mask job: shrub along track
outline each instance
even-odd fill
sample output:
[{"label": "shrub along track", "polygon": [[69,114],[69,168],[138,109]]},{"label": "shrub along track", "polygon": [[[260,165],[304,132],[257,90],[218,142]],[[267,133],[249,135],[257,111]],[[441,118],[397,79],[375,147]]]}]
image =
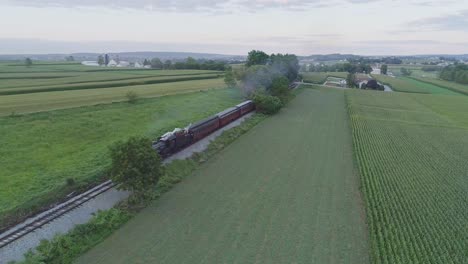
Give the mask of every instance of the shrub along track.
[{"label": "shrub along track", "polygon": [[266,120],[240,138],[193,174],[139,214],[114,234],[80,259],[79,263],[259,263],[368,263],[367,232],[358,187],[358,178],[354,170],[351,140],[343,90],[306,90],[277,115]]}]

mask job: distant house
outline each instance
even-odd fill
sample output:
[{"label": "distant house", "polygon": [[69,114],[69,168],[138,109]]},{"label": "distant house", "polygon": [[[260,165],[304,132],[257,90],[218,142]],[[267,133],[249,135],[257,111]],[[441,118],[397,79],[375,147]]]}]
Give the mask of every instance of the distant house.
[{"label": "distant house", "polygon": [[111,59],[107,65],[109,67],[116,67],[118,65],[116,61],[112,59]]},{"label": "distant house", "polygon": [[117,66],[118,67],[129,67],[130,63],[126,61],[120,61]]},{"label": "distant house", "polygon": [[151,65],[145,65],[144,68],[149,68],[147,69],[151,68]]},{"label": "distant house", "polygon": [[139,63],[140,62],[135,62],[134,65],[135,68],[141,68],[144,66]]}]

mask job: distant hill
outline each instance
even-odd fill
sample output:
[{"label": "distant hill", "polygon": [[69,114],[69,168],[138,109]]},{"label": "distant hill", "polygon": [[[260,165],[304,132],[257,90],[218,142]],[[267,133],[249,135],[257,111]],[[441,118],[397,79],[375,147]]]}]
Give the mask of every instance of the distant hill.
[{"label": "distant hill", "polygon": [[[244,61],[247,56],[230,55],[218,54],[183,52],[157,52],[144,51],[140,52],[127,52],[107,53],[111,58],[115,58],[119,57],[119,59],[129,61],[140,61],[145,59],[158,58],[162,60],[170,60],[177,61],[184,60],[188,57],[192,57],[196,59],[214,60],[233,61]],[[0,55],[0,60],[21,60],[28,57],[34,60],[49,61],[58,61],[65,60],[65,57],[69,56],[73,56],[76,61],[96,60],[101,53],[73,53],[69,54],[22,54]]]}]

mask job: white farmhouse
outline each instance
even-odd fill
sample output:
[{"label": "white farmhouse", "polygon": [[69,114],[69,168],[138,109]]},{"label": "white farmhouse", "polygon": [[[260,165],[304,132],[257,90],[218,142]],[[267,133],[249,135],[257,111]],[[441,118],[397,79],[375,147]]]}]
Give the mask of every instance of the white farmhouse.
[{"label": "white farmhouse", "polygon": [[142,68],[143,67],[139,62],[135,62],[134,65],[135,68]]},{"label": "white farmhouse", "polygon": [[109,67],[116,67],[118,65],[115,60],[111,59],[107,65]]}]

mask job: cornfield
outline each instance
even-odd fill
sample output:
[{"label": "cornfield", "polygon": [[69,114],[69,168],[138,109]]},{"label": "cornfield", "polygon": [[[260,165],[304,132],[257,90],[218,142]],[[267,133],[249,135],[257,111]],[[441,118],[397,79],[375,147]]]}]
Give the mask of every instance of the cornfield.
[{"label": "cornfield", "polygon": [[[468,259],[468,123],[468,99],[455,96],[413,95],[396,93],[386,94],[362,91],[348,91],[346,95],[351,122],[355,155],[360,172],[369,228],[373,263],[467,263]],[[438,104],[431,104],[435,99]]]}]

